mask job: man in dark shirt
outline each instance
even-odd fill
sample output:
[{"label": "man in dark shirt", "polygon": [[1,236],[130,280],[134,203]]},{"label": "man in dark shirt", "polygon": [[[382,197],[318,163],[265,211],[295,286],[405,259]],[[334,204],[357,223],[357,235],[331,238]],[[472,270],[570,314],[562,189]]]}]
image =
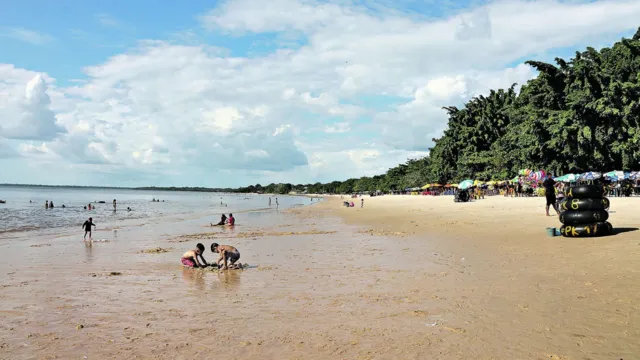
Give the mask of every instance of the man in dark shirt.
[{"label": "man in dark shirt", "polygon": [[85,232],[84,236],[84,240],[86,240],[87,233],[89,236],[90,241],[92,238],[91,234],[92,230],[92,226],[95,227],[96,225],[92,223],[92,218],[90,218],[81,226],[84,228]]},{"label": "man in dark shirt", "polygon": [[560,214],[556,206],[555,181],[552,177],[552,173],[548,173],[546,178],[543,183],[545,189],[546,205],[546,215],[550,217],[549,210],[550,206],[554,206],[553,207],[557,214]]}]

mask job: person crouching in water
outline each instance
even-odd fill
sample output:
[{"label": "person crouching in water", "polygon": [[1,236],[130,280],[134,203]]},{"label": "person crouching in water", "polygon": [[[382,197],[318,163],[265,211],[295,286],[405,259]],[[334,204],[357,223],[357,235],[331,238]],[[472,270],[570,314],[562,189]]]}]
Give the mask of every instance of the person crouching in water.
[{"label": "person crouching in water", "polygon": [[211,226],[224,226],[226,224],[227,218],[225,214],[222,214],[221,217],[221,221],[214,225],[212,223]]},{"label": "person crouching in water", "polygon": [[[209,265],[203,257],[202,255],[205,249],[204,245],[201,243],[197,243],[196,249],[188,251],[184,253],[181,259],[182,264],[187,267],[192,268],[205,267]],[[202,261],[202,264],[198,259],[198,255]]]},{"label": "person crouching in water", "polygon": [[218,268],[222,266],[220,264],[222,261],[224,265],[222,267],[224,269],[228,269],[228,265],[234,266],[236,262],[240,259],[240,254],[238,250],[234,247],[229,245],[220,245],[214,242],[211,246],[211,251],[218,254],[219,252],[220,256],[217,262]]}]

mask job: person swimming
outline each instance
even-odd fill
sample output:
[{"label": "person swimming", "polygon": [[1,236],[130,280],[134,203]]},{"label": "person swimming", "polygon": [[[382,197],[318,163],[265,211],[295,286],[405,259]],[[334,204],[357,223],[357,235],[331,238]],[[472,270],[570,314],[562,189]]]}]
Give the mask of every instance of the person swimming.
[{"label": "person swimming", "polygon": [[[202,255],[204,253],[205,249],[204,245],[201,243],[196,244],[196,249],[188,251],[183,254],[181,258],[181,262],[185,267],[192,268],[205,267],[209,265]],[[202,261],[202,264],[198,259],[198,255]]]},{"label": "person swimming", "polygon": [[223,263],[222,269],[228,269],[228,265],[234,266],[236,262],[240,259],[240,254],[237,248],[229,245],[220,245],[214,242],[211,246],[211,251],[215,253],[219,253],[220,256],[216,263],[218,266],[218,268],[221,268],[220,262],[224,262]]}]

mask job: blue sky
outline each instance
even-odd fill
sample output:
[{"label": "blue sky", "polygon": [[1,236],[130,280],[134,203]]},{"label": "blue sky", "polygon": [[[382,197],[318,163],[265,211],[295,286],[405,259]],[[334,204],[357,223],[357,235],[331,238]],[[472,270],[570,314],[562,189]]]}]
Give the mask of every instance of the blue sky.
[{"label": "blue sky", "polygon": [[571,56],[588,45],[604,47],[624,36],[630,37],[639,25],[640,5],[632,1],[502,1],[498,2],[370,1],[315,2],[299,0],[202,2],[117,1],[26,1],[5,3],[0,14],[0,94],[0,155],[0,182],[61,184],[231,186],[278,181],[304,183],[378,174],[410,157],[424,156],[432,138],[439,136],[447,120],[441,106],[460,105],[470,97],[515,82],[522,84],[536,74],[522,62],[529,59],[547,60]]}]

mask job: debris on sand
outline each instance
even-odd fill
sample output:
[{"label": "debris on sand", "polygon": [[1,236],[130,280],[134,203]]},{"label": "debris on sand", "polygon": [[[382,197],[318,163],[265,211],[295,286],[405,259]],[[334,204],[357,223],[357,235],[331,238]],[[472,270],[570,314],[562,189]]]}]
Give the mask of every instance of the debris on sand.
[{"label": "debris on sand", "polygon": [[292,236],[311,235],[317,235],[332,234],[336,231],[323,231],[321,230],[313,229],[308,231],[296,231],[274,232],[261,231],[249,232],[241,232],[236,235],[236,238],[243,238],[266,237]]},{"label": "debris on sand", "polygon": [[108,276],[119,276],[123,274],[120,272],[110,272]]},{"label": "debris on sand", "polygon": [[320,235],[337,233],[334,231],[325,231],[314,229],[306,231],[276,231],[272,232],[268,231],[257,231],[239,232],[234,235],[227,233],[204,233],[184,235],[169,241],[175,243],[180,243],[195,240],[221,238],[247,238],[270,237],[291,236],[314,235]]},{"label": "debris on sand", "polygon": [[400,232],[396,231],[396,232],[392,231],[376,229],[370,229],[366,230],[362,230],[358,233],[380,236],[399,236],[403,237],[407,236],[407,232]]},{"label": "debris on sand", "polygon": [[167,249],[159,247],[155,248],[143,250],[142,249],[141,253],[152,254],[156,254],[170,252],[168,251],[174,250],[171,248]]},{"label": "debris on sand", "polygon": [[36,248],[43,247],[48,247],[52,245],[50,244],[39,244],[35,245],[31,245],[30,247]]}]

